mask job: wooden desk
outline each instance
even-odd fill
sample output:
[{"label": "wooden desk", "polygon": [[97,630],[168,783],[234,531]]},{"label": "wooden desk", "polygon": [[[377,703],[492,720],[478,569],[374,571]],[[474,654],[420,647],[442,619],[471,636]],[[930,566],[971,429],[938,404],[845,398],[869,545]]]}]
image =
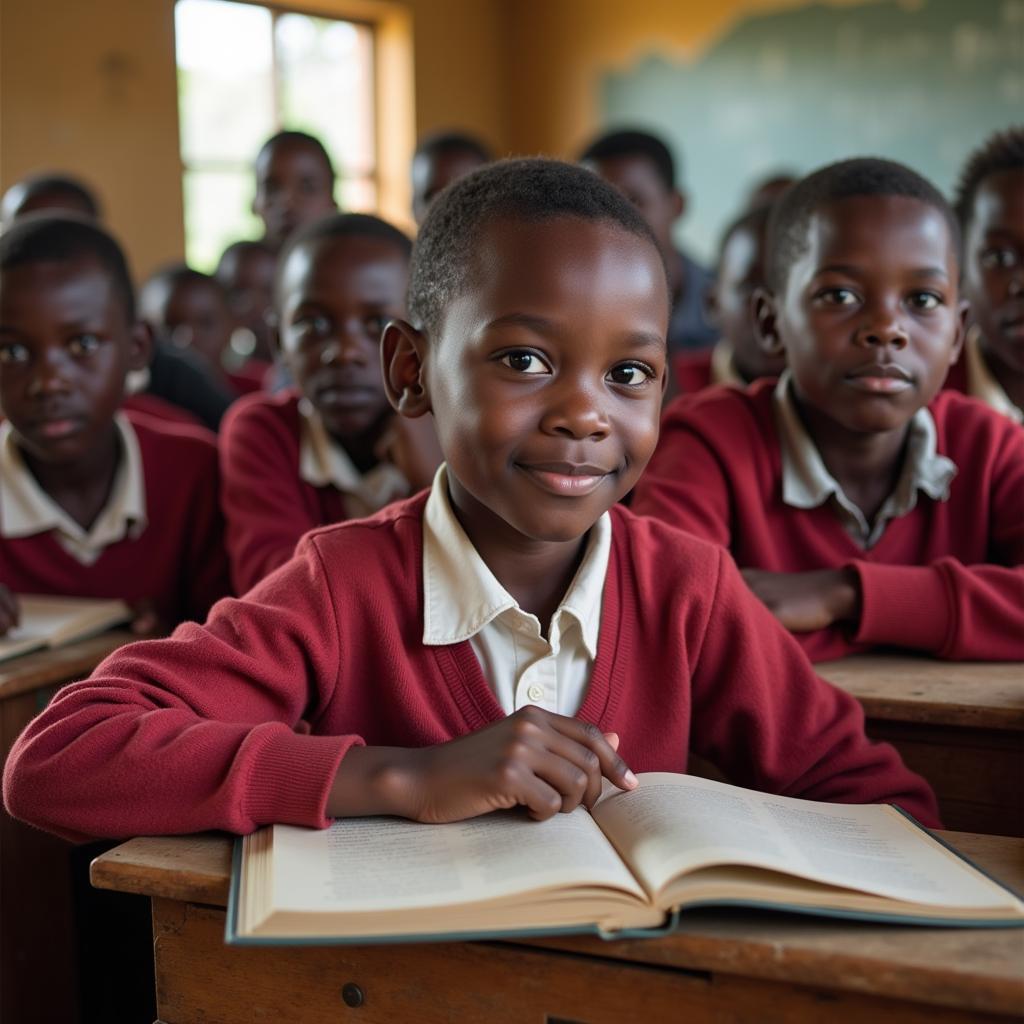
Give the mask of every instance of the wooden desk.
[{"label": "wooden desk", "polygon": [[[0,807],[0,978],[0,1021],[52,1020],[73,1023],[78,1020],[79,996],[71,866],[72,845],[13,820]],[[118,630],[52,650],[34,652],[0,663],[0,768],[5,761],[14,741],[30,720],[44,708],[61,685],[85,677],[112,651],[135,637],[128,630]]]},{"label": "wooden desk", "polygon": [[[783,915],[704,911],[690,913],[683,931],[666,939],[605,942],[594,938],[426,945],[253,948],[226,947],[223,940],[232,840],[219,834],[187,837],[135,839],[95,860],[92,867],[93,884],[152,897],[159,1018],[165,1024],[231,1024],[258,1021],[340,1022],[538,1022],[584,1024],[735,1021],[786,1022],[810,1021],[933,1024],[1020,1019],[1024,1006],[1024,930],[951,930],[842,924]],[[999,837],[945,834],[976,861],[1013,885],[1024,887],[1024,841]],[[364,1000],[358,1007],[347,1006],[342,991],[356,985]]]},{"label": "wooden desk", "polygon": [[815,666],[821,676],[858,699],[864,708],[869,736],[892,743],[912,769],[923,775],[935,788],[946,827],[981,833],[1024,836],[1024,665],[1017,663],[955,663],[921,657],[864,655]]}]

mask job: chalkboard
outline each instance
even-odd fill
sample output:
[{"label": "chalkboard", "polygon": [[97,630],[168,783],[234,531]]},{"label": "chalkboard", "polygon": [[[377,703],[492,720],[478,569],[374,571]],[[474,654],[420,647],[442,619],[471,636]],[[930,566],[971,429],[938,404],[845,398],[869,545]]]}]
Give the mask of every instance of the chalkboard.
[{"label": "chalkboard", "polygon": [[682,158],[682,181],[692,200],[679,237],[698,257],[712,258],[720,234],[756,180],[779,168],[803,173],[830,161],[856,155],[884,156],[910,164],[947,192],[954,184],[966,155],[993,131],[1024,121],[1024,0],[885,0],[854,6],[811,5],[786,12],[747,17],[687,62],[651,53],[625,72],[608,72],[600,81],[600,107],[606,127],[636,125],[659,133]]}]

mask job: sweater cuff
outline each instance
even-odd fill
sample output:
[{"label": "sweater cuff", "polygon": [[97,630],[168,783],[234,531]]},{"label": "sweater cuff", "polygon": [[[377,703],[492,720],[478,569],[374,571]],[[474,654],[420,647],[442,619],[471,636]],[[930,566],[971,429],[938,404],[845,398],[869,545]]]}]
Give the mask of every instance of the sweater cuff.
[{"label": "sweater cuff", "polygon": [[853,638],[855,642],[873,646],[896,646],[937,653],[947,645],[952,627],[952,608],[941,573],[933,567],[880,564],[857,561],[848,564],[858,574],[861,593],[861,614],[859,624]]},{"label": "sweater cuff", "polygon": [[266,743],[252,766],[247,789],[247,814],[257,826],[278,823],[325,829],[331,821],[325,814],[326,802],[341,761],[351,747],[365,745],[359,736],[317,736],[276,730],[274,736]]}]

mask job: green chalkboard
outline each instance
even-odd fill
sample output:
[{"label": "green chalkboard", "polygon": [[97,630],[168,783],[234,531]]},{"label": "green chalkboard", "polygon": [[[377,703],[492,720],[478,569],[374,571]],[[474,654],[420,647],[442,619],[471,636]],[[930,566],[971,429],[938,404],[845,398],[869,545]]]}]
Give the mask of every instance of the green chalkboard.
[{"label": "green chalkboard", "polygon": [[626,71],[606,74],[600,83],[600,105],[606,126],[639,125],[659,133],[682,157],[684,186],[691,196],[690,212],[680,226],[680,238],[700,257],[711,258],[719,235],[754,181],[779,168],[803,173],[830,161],[856,155],[880,155],[911,164],[945,190],[952,188],[966,154],[994,130],[1024,122],[1024,0],[883,0],[850,7],[811,5],[787,12],[747,17],[687,63],[652,53]]}]

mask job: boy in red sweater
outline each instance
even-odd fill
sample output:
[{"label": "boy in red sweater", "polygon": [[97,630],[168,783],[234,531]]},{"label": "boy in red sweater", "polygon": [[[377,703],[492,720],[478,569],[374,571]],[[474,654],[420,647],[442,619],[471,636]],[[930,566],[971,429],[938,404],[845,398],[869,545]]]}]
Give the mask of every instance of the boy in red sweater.
[{"label": "boy in red sweater", "polygon": [[202,429],[168,425],[143,415],[119,413],[127,372],[146,364],[148,333],[136,320],[131,278],[118,244],[96,224],[68,217],[38,215],[21,221],[0,237],[0,405],[6,418],[0,434],[0,635],[17,623],[17,609],[11,593],[37,593],[125,599],[136,607],[139,632],[204,617],[213,603],[228,591],[218,496],[216,449],[212,436]]},{"label": "boy in red sweater", "polygon": [[947,378],[946,386],[976,397],[1018,423],[1024,423],[1024,126],[996,134],[968,159],[957,189],[956,209],[964,236],[964,293],[970,304],[970,316],[973,323],[965,341],[964,353]]},{"label": "boy in red sweater", "polygon": [[408,298],[412,324],[394,319],[383,332],[383,360],[389,399],[404,417],[434,415],[446,461],[431,490],[365,519],[328,527],[304,537],[294,558],[241,599],[219,602],[205,626],[185,625],[170,639],[134,645],[107,659],[90,679],[64,690],[19,739],[7,763],[4,794],[11,813],[65,834],[177,833],[213,828],[244,832],[273,821],[325,828],[330,817],[381,813],[444,823],[522,804],[538,820],[595,801],[604,778],[627,790],[637,784],[631,769],[684,771],[692,748],[740,783],[787,795],[851,802],[896,801],[931,825],[937,819],[932,795],[887,746],[868,743],[857,703],[816,677],[800,649],[748,590],[724,550],[627,511],[617,503],[639,476],[656,443],[665,371],[669,297],[663,262],[642,217],[612,188],[581,168],[548,160],[495,163],[460,180],[438,197],[417,240]]},{"label": "boy in red sweater", "polygon": [[428,485],[440,459],[429,418],[412,421],[395,417],[386,397],[380,362],[380,337],[385,322],[404,313],[411,243],[402,232],[374,216],[337,213],[298,231],[282,253],[277,287],[278,333],[281,354],[296,385],[295,390],[250,396],[235,405],[225,419],[221,435],[223,502],[228,525],[227,539],[235,588],[241,594],[291,557],[301,536],[315,527],[373,513],[390,502]]},{"label": "boy in red sweater", "polygon": [[661,443],[634,497],[634,512],[652,515],[729,548],[753,591],[799,639],[813,659],[822,660],[881,645],[903,647],[955,659],[1024,659],[1024,430],[975,401],[939,389],[961,346],[966,307],[958,291],[958,227],[947,203],[927,181],[901,165],[879,160],[852,160],[824,168],[792,187],[772,215],[769,288],[756,303],[763,340],[786,354],[789,368],[777,382],[761,381],[744,392],[725,388],[680,400],[666,412]]}]

